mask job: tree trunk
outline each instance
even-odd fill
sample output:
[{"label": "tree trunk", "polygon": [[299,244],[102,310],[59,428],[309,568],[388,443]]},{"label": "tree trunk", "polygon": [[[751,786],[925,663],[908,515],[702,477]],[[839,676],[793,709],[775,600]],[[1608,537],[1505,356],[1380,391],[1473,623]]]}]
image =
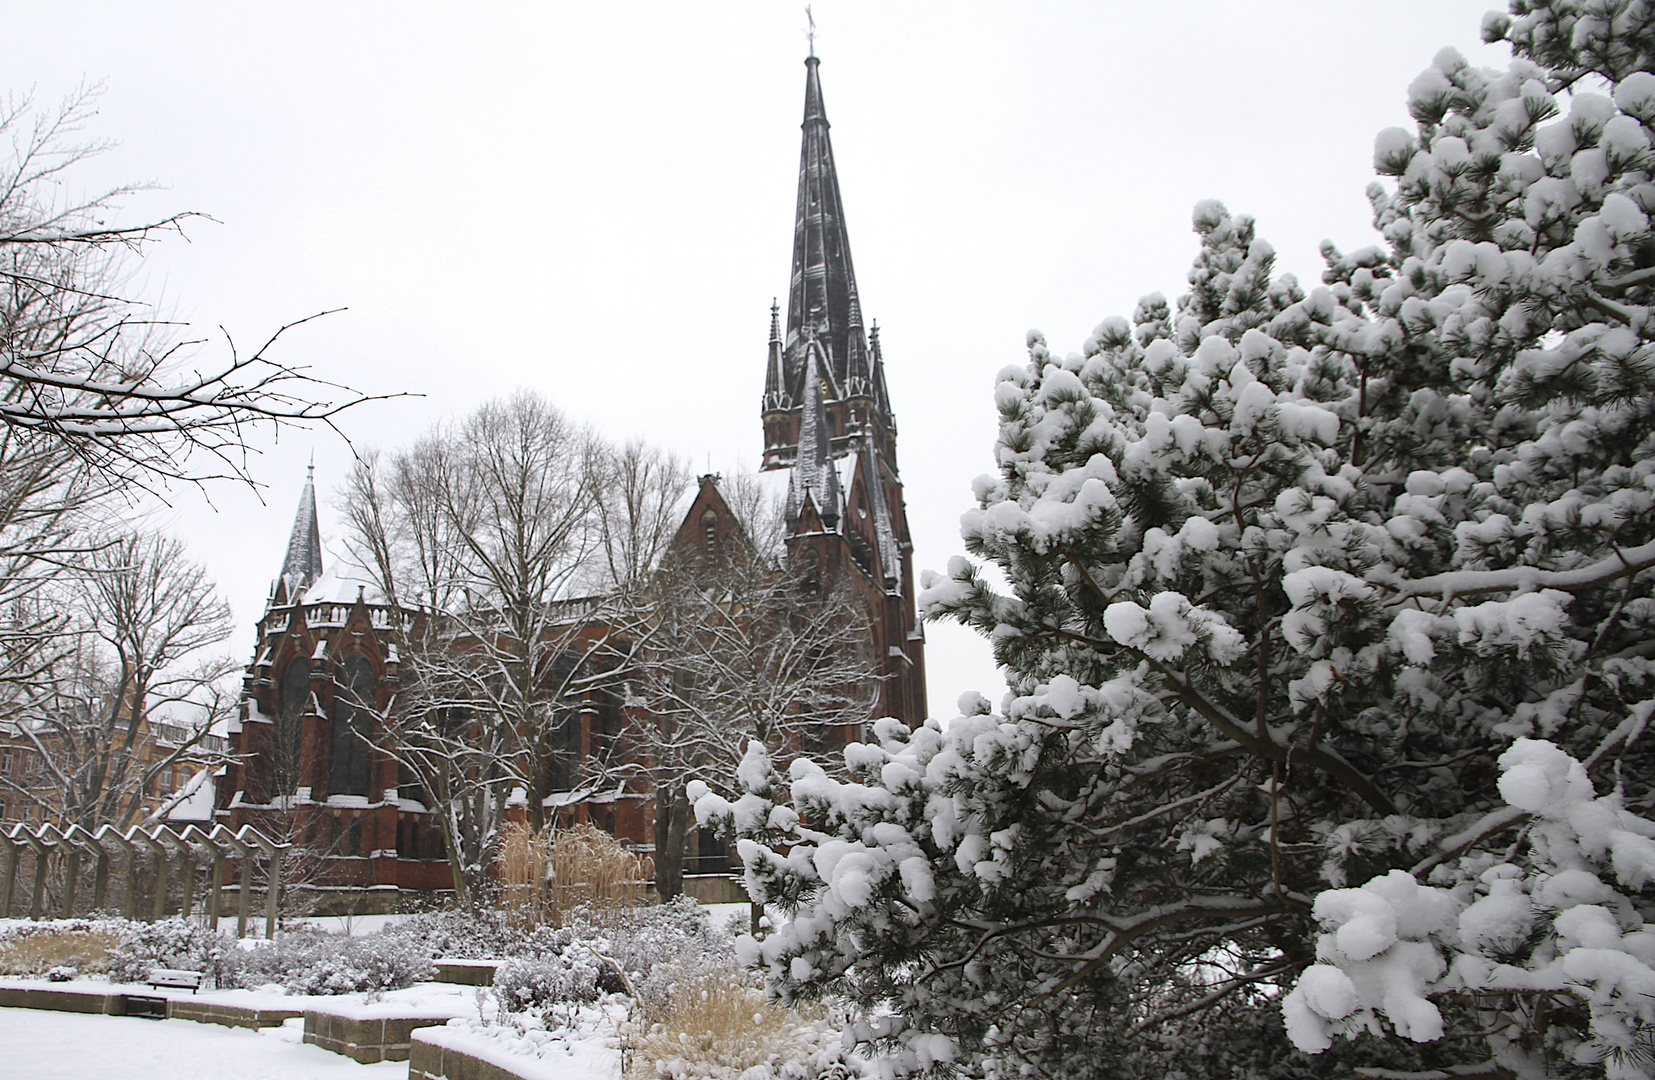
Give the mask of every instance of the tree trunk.
[{"label": "tree trunk", "polygon": [[666,902],[682,894],[686,843],[693,815],[691,806],[685,795],[683,786],[679,785],[676,789],[671,789],[664,801],[660,789],[657,793],[655,871],[655,882],[659,901]]},{"label": "tree trunk", "polygon": [[466,876],[463,853],[463,844],[457,824],[453,819],[453,811],[442,807],[436,817],[440,822],[454,890],[456,906],[461,910],[470,909],[471,897]]}]

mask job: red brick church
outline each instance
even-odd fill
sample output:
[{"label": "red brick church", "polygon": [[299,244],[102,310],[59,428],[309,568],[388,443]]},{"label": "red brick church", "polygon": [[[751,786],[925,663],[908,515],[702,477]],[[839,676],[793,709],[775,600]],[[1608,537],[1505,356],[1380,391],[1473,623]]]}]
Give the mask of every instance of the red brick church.
[{"label": "red brick church", "polygon": [[[877,716],[893,716],[915,726],[927,716],[922,629],[916,616],[912,554],[896,452],[896,432],[876,323],[864,325],[815,55],[807,58],[803,133],[785,329],[773,304],[762,401],[763,471],[786,479],[785,540],[793,566],[823,582],[835,582],[864,615],[879,675]],[[452,880],[440,833],[416,786],[375,742],[374,712],[352,704],[371,701],[381,714],[390,707],[402,678],[397,643],[417,614],[390,605],[369,586],[330,574],[323,566],[313,480],[307,479],[285,559],[257,629],[257,653],[246,674],[241,718],[230,730],[231,761],[217,783],[217,820],[229,826],[260,823],[328,852],[330,884],[391,890],[446,889]],[[608,805],[572,809],[647,851],[653,843],[654,798],[634,786],[602,797]],[[717,477],[703,477],[679,528],[679,545],[740,531]],[[585,748],[615,719],[616,701],[593,690],[575,745]],[[830,748],[862,735],[848,729],[825,741]]]}]

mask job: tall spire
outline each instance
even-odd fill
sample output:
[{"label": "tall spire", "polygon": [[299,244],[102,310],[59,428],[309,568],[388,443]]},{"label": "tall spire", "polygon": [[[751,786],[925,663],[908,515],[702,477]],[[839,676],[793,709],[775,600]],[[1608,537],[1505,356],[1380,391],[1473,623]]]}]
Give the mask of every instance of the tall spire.
[{"label": "tall spire", "polygon": [[285,584],[289,601],[295,601],[304,589],[321,577],[323,570],[314,482],[314,463],[312,459],[308,472],[280,575],[280,582]]},{"label": "tall spire", "polygon": [[827,371],[834,386],[845,387],[854,369],[867,370],[867,343],[862,329],[855,277],[819,76],[819,59],[812,54],[805,61],[807,73],[800,168],[785,345],[789,354],[788,391],[794,405],[802,401],[804,357],[796,345],[808,327],[824,349]]},{"label": "tall spire", "polygon": [[779,338],[772,326],[762,418],[765,435],[763,469],[785,468],[800,456],[809,349],[817,350],[818,375],[831,433],[830,454],[839,458],[855,450],[855,432],[871,425],[894,473],[894,421],[884,383],[884,372],[865,322],[856,282],[819,75],[820,62],[813,52],[805,60],[807,74],[798,189],[785,329]]}]

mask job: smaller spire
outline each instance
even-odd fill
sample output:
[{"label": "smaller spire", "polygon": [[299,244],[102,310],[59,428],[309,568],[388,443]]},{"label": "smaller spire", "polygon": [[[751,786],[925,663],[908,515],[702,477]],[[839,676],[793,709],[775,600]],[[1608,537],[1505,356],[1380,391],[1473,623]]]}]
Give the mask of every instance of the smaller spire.
[{"label": "smaller spire", "polygon": [[823,382],[819,361],[820,346],[812,339],[808,344],[798,447],[789,481],[786,514],[789,525],[797,525],[807,501],[813,502],[820,518],[831,531],[839,519],[841,496],[832,454],[832,433],[828,423],[822,386]]},{"label": "smaller spire", "polygon": [[880,332],[877,319],[873,319],[868,332],[868,336],[872,360],[873,395],[876,406],[890,431],[894,433],[896,429],[886,382],[880,337]]},{"label": "smaller spire", "polygon": [[314,451],[312,457],[281,571],[279,580],[286,584],[288,601],[296,602],[303,590],[322,576],[323,569],[314,481]]},{"label": "smaller spire", "polygon": [[894,530],[893,521],[883,479],[880,456],[871,430],[865,428],[862,434],[860,452],[868,498],[873,510],[873,526],[880,559],[880,570],[887,590],[900,589],[900,546]]},{"label": "smaller spire", "polygon": [[775,297],[773,298],[765,389],[762,408],[764,412],[781,411],[789,407],[784,366],[784,350],[779,323],[779,308]]}]

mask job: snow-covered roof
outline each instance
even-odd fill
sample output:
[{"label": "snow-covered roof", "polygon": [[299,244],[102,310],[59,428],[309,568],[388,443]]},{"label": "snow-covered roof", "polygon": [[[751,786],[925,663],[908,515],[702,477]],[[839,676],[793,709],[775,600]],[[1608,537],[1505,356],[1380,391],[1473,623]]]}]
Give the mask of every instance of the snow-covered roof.
[{"label": "snow-covered roof", "polygon": [[185,789],[190,793],[171,807],[165,815],[167,820],[185,822],[204,822],[212,820],[214,812],[216,786],[208,770],[198,771],[186,784]]},{"label": "snow-covered roof", "polygon": [[354,604],[360,595],[365,602],[372,605],[387,605],[389,601],[381,589],[373,582],[351,573],[349,568],[336,567],[324,573],[303,592],[300,602],[306,606],[318,604]]}]

